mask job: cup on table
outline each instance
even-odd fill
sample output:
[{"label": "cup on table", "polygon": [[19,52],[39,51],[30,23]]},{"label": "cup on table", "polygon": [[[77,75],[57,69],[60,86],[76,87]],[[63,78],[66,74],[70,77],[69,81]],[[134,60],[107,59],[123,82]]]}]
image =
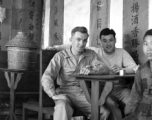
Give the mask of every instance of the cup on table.
[{"label": "cup on table", "polygon": [[120,76],[123,76],[124,74],[124,70],[120,70],[119,73]]}]

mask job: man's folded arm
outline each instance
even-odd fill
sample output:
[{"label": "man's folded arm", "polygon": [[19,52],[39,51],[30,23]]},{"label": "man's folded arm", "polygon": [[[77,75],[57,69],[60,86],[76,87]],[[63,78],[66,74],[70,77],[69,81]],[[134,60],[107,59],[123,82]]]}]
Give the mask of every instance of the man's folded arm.
[{"label": "man's folded arm", "polygon": [[123,59],[123,68],[124,66],[123,71],[124,69],[126,73],[135,73],[136,71],[134,70],[138,67],[133,59],[129,54],[128,52],[124,50]]},{"label": "man's folded arm", "polygon": [[103,63],[101,59],[100,61],[100,59],[96,53],[94,51],[94,54],[92,64],[93,67],[91,73],[89,74],[109,74],[110,72],[109,68],[106,66],[107,65]]}]

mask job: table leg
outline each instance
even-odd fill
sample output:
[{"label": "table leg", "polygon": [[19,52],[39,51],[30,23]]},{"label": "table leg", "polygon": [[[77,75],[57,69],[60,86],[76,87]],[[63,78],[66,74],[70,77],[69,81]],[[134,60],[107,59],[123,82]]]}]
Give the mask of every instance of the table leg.
[{"label": "table leg", "polygon": [[89,95],[87,84],[86,86],[86,81],[82,81],[84,80],[80,81],[80,85],[84,92],[88,101],[91,103],[91,120],[99,120],[100,118],[100,106],[104,104],[108,96],[112,90],[113,88],[113,82],[106,82],[103,89],[101,96],[100,97],[101,90],[100,86],[101,88],[101,86],[99,81],[91,81],[91,99],[90,97],[90,93]]},{"label": "table leg", "polygon": [[13,120],[14,116],[14,73],[11,73],[10,86],[11,84],[10,89],[10,120]]},{"label": "table leg", "polygon": [[100,119],[100,115],[98,102],[99,98],[99,88],[100,90],[99,85],[99,81],[91,81],[91,88],[92,86],[91,93],[91,120],[99,120]]},{"label": "table leg", "polygon": [[108,96],[111,92],[113,88],[113,82],[106,82],[103,89],[102,93],[99,100],[99,104],[100,106],[104,104],[105,103]]},{"label": "table leg", "polygon": [[99,110],[101,105],[103,105],[105,103],[108,96],[111,92],[113,88],[113,82],[106,82],[103,90],[101,96],[100,95],[101,92],[100,83],[99,81],[90,81],[92,82],[91,86],[92,84],[91,88],[92,86],[91,93],[91,119],[94,120],[99,120],[100,118],[100,110]]},{"label": "table leg", "polygon": [[91,97],[89,96],[91,96],[89,92],[88,87],[86,83],[86,81],[82,80],[80,81],[80,85],[84,92],[87,100],[90,104],[91,102]]},{"label": "table leg", "polygon": [[[10,120],[14,120],[15,119],[16,120],[15,113],[14,114],[14,109],[15,95],[15,90],[17,87],[17,85],[21,78],[21,74],[23,73],[17,73],[17,76],[15,80],[15,73],[14,72],[10,72],[10,78],[9,76],[9,72],[5,72],[5,77],[7,81],[8,85],[8,86],[10,89],[10,115],[9,116]],[[7,118],[8,120],[8,117]]]}]

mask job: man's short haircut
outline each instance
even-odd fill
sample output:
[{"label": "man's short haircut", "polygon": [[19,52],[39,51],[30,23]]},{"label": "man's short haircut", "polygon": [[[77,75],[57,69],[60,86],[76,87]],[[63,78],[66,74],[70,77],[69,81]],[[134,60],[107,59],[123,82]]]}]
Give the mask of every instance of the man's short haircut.
[{"label": "man's short haircut", "polygon": [[83,27],[77,27],[73,28],[71,32],[71,36],[72,36],[77,32],[85,33],[89,36],[87,28],[82,26]]},{"label": "man's short haircut", "polygon": [[148,29],[150,30],[147,30],[143,38],[143,39],[147,36],[149,35],[152,36],[152,29]]},{"label": "man's short haircut", "polygon": [[104,36],[111,35],[111,33],[114,37],[115,39],[116,34],[114,30],[113,29],[105,28],[100,32],[100,36],[99,36],[101,40],[101,36],[104,35]]}]

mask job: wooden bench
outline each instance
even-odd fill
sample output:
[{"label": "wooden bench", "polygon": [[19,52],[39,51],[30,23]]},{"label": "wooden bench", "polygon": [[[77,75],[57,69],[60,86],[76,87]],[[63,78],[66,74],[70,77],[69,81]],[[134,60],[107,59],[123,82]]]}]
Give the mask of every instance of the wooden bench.
[{"label": "wooden bench", "polygon": [[[28,110],[37,111],[38,113],[39,109],[39,103],[37,102],[31,102],[27,103],[23,103],[23,120],[28,120]],[[44,119],[44,115],[46,114],[52,116],[53,116],[54,108],[55,107],[43,107],[42,110],[43,115],[43,119]]]}]

